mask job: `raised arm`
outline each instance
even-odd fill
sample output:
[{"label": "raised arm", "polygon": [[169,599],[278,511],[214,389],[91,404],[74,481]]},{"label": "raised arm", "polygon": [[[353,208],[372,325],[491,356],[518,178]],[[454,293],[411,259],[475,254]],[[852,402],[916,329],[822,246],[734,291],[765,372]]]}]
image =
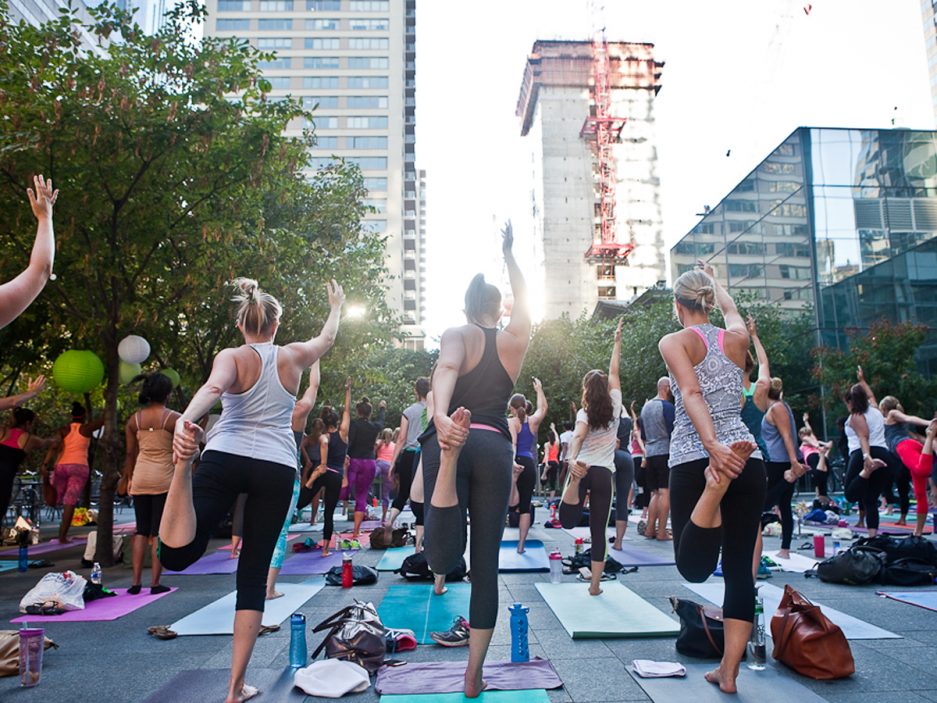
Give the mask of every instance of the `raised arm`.
[{"label": "raised arm", "polygon": [[727,347],[731,346],[732,353],[728,354],[736,363],[743,358],[748,349],[750,341],[747,327],[732,298],[716,278],[713,267],[708,263],[699,260],[696,265],[703,270],[713,280],[716,305],[721,311],[725,321]]},{"label": "raised arm", "polygon": [[292,356],[295,364],[301,368],[309,367],[330,349],[334,343],[339,327],[341,312],[345,297],[342,287],[333,278],[327,286],[330,313],[319,335],[305,342],[297,342],[290,344],[285,347]]},{"label": "raised arm", "polygon": [[0,398],[0,411],[3,411],[14,408],[26,402],[34,397],[45,388],[46,380],[44,375],[40,375],[35,378],[29,380],[26,392],[2,398]]},{"label": "raised arm", "polygon": [[42,175],[34,176],[34,190],[28,187],[27,194],[31,208],[38,223],[36,236],[27,268],[12,280],[0,285],[0,328],[4,327],[18,317],[37,297],[51,276],[54,262],[55,246],[53,226],[53,208],[58,196],[58,191],[53,188],[51,179],[47,182]]},{"label": "raised arm", "polygon": [[394,468],[406,442],[408,431],[409,422],[406,415],[402,414],[400,420],[400,427],[399,438],[395,445],[395,446],[391,460],[391,475],[394,470]]},{"label": "raised arm", "polygon": [[862,387],[866,394],[867,394],[870,406],[878,408],[878,402],[872,389],[866,381],[862,367],[858,365],[857,370],[857,382]]},{"label": "raised arm", "polygon": [[465,347],[461,331],[456,328],[445,330],[441,338],[439,357],[432,378],[432,390],[434,398],[433,421],[441,449],[454,448],[463,444],[467,436],[466,430],[452,422],[447,412],[464,359]]},{"label": "raised arm", "polygon": [[747,326],[748,332],[756,352],[756,357],[758,364],[758,375],[755,385],[755,390],[753,396],[753,400],[758,409],[765,413],[768,406],[768,392],[770,388],[771,376],[768,358],[765,350],[758,335],[755,319],[750,315],[747,320]]},{"label": "raised arm", "polygon": [[535,412],[529,417],[529,423],[531,432],[536,435],[537,432],[548,411],[548,402],[542,387],[542,382],[534,376],[533,381],[533,385],[537,398],[537,404]]},{"label": "raised arm", "polygon": [[613,349],[610,361],[608,379],[608,384],[609,390],[621,390],[619,373],[621,346],[621,342],[623,318],[620,318],[615,333]]},{"label": "raised arm", "polygon": [[291,425],[292,430],[296,432],[304,432],[308,417],[315,405],[316,400],[321,378],[319,360],[316,360],[310,368],[309,385],[301,398],[296,403],[292,414]]},{"label": "raised arm", "polygon": [[340,436],[344,442],[348,443],[349,439],[350,419],[351,395],[351,380],[349,377],[346,381],[345,386],[344,407],[339,430]]},{"label": "raised arm", "polygon": [[514,300],[510,320],[504,331],[513,336],[518,344],[522,344],[525,349],[529,342],[531,329],[531,320],[527,285],[513,254],[513,228],[509,219],[502,231],[502,249],[508,273]]},{"label": "raised arm", "polygon": [[895,409],[890,411],[888,416],[891,421],[898,423],[904,423],[926,427],[930,424],[930,421],[917,416],[905,414],[904,412]]}]

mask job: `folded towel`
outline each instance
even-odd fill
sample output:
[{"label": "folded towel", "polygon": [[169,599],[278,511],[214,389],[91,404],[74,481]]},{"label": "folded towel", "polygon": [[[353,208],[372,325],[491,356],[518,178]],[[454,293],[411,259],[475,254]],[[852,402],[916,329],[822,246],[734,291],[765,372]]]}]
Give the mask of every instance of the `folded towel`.
[{"label": "folded towel", "polygon": [[350,693],[357,693],[366,690],[370,685],[370,676],[364,668],[351,662],[335,659],[317,660],[305,668],[298,669],[294,676],[294,685],[300,688],[309,695],[331,698],[338,698]]},{"label": "folded towel", "polygon": [[649,660],[634,660],[633,665],[635,672],[643,678],[682,677],[686,676],[686,670],[684,666],[678,663],[672,662],[660,662]]}]

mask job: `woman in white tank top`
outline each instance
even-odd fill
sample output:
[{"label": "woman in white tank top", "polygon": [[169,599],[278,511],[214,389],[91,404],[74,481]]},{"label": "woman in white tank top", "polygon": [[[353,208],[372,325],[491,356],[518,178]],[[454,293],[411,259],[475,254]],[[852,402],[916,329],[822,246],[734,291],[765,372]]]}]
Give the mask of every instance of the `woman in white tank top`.
[{"label": "woman in white tank top", "polygon": [[[276,299],[260,290],[253,279],[236,279],[239,290],[237,324],[246,344],[222,350],[214,359],[212,372],[176,424],[173,444],[176,466],[160,527],[160,560],[167,569],[182,571],[202,556],[214,529],[240,493],[247,494],[244,521],[244,547],[239,557],[232,665],[226,703],[240,702],[256,695],[257,689],[244,683],[245,673],[260,626],[264,608],[268,567],[290,503],[297,468],[295,442],[291,428],[291,417],[303,370],[311,366],[334,344],[345,294],[334,280],[327,286],[331,312],[318,337],[280,347],[273,344],[282,309]],[[222,415],[207,437],[206,447],[194,479],[190,468],[200,440],[197,422],[221,398]]]}]

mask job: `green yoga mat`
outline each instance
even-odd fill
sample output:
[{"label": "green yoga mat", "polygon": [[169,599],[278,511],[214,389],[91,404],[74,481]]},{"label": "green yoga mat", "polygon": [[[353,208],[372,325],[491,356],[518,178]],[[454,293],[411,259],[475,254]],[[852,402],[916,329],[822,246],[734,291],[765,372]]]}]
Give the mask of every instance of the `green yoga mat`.
[{"label": "green yoga mat", "polygon": [[430,633],[434,631],[445,631],[449,629],[454,618],[458,616],[468,617],[471,585],[466,583],[448,583],[448,592],[441,596],[436,596],[433,592],[433,584],[395,584],[390,587],[378,608],[378,612],[382,622],[388,628],[403,628],[413,630],[418,644],[432,644]]},{"label": "green yoga mat", "polygon": [[378,571],[395,571],[401,567],[404,559],[414,553],[414,546],[403,546],[405,547],[390,548],[386,549],[376,567]]},{"label": "green yoga mat", "polygon": [[573,639],[672,636],[679,632],[679,624],[619,582],[606,582],[602,584],[603,593],[598,596],[590,596],[586,583],[537,583],[536,588],[568,633]]},{"label": "green yoga mat", "polygon": [[[550,699],[546,691],[542,690],[485,691],[475,700],[485,703],[549,703]],[[460,703],[466,700],[463,693],[399,695],[394,694],[382,695],[380,699],[381,703]]]}]

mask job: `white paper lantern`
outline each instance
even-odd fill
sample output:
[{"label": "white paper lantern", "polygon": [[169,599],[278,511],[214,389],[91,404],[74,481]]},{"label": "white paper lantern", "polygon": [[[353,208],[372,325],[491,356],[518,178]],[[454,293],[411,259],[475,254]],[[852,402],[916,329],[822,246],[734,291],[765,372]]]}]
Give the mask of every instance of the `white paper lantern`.
[{"label": "white paper lantern", "polygon": [[150,344],[143,338],[136,335],[130,335],[121,340],[118,346],[118,353],[121,360],[129,364],[142,364],[150,356]]}]

